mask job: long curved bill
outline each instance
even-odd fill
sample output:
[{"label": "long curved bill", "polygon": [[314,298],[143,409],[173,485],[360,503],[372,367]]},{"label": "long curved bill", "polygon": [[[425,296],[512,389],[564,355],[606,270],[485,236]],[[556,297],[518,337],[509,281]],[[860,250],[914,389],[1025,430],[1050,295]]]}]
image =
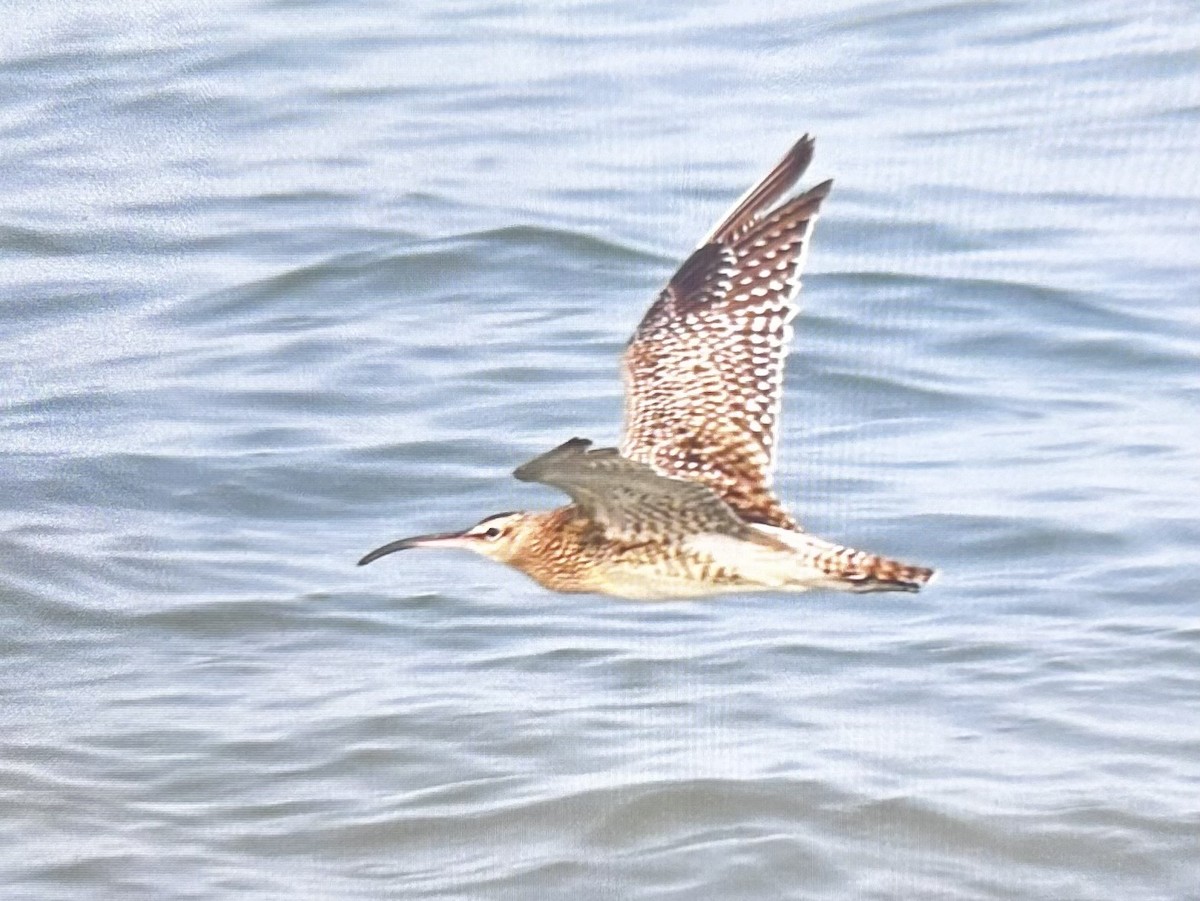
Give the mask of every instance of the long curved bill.
[{"label": "long curved bill", "polygon": [[468,546],[472,543],[472,539],[465,537],[465,533],[460,531],[425,535],[396,540],[373,550],[360,559],[357,565],[361,566],[366,565],[382,557],[402,550],[419,547],[459,548]]}]

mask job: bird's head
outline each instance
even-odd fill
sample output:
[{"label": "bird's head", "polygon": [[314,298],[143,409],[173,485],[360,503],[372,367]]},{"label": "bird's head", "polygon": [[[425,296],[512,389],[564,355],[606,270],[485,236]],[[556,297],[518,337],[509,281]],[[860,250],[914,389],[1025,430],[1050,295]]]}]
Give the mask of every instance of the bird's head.
[{"label": "bird's head", "polygon": [[507,512],[488,516],[475,525],[463,531],[423,535],[393,541],[370,552],[359,561],[358,565],[365,565],[396,551],[421,547],[466,549],[502,563],[507,563],[515,556],[536,514],[520,512]]}]

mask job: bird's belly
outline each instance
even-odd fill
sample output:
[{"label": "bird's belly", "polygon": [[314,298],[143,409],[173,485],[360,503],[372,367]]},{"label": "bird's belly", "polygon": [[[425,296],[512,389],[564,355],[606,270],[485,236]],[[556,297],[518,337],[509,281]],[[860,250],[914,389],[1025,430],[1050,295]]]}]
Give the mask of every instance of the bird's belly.
[{"label": "bird's belly", "polygon": [[746,585],[730,582],[708,582],[662,572],[650,567],[638,567],[626,570],[610,572],[601,579],[596,580],[593,590],[599,593],[634,600],[663,600],[697,598],[735,591]]},{"label": "bird's belly", "polygon": [[721,564],[710,556],[701,554],[664,560],[647,561],[635,559],[620,560],[594,574],[591,580],[592,590],[614,596],[637,600],[662,600],[696,598],[728,593],[753,587],[753,583],[732,568]]},{"label": "bird's belly", "polygon": [[618,596],[639,599],[691,598],[746,591],[773,591],[802,592],[829,584],[829,576],[814,567],[809,556],[800,551],[801,544],[812,540],[799,534],[786,545],[768,545],[720,534],[700,533],[686,538],[675,553],[656,560],[643,560],[631,555],[598,573],[596,590]]},{"label": "bird's belly", "polygon": [[527,571],[526,573],[546,589],[566,593],[594,593],[635,600],[665,600],[701,597],[735,590],[738,586],[723,580],[719,582],[698,580],[685,574],[658,566],[633,564],[606,567],[603,571],[565,573]]}]

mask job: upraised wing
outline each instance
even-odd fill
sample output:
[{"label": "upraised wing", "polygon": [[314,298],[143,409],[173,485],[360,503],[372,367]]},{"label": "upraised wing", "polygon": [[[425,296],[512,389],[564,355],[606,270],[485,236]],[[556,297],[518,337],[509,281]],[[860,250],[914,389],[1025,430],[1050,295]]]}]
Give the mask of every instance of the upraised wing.
[{"label": "upraised wing", "polygon": [[803,267],[815,219],[833,183],[828,181],[776,206],[806,170],[813,153],[813,139],[806,134],[763,180],[742,197],[669,281],[637,329],[625,353],[626,425],[619,453],[664,475],[688,479],[711,488],[744,519],[795,529],[800,528],[771,491],[785,360],[789,348]]}]

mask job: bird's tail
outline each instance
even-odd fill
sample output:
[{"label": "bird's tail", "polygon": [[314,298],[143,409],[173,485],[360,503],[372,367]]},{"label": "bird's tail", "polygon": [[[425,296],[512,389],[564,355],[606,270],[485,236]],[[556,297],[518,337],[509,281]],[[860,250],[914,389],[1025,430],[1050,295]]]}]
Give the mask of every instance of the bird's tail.
[{"label": "bird's tail", "polygon": [[803,561],[801,570],[793,580],[798,584],[817,585],[852,592],[918,591],[936,576],[936,570],[903,562],[836,544],[806,533],[759,525],[757,529],[798,553]]},{"label": "bird's tail", "polygon": [[835,552],[827,555],[828,560],[818,560],[818,565],[832,577],[831,587],[854,592],[918,591],[936,575],[935,570],[848,548],[838,547]]}]

